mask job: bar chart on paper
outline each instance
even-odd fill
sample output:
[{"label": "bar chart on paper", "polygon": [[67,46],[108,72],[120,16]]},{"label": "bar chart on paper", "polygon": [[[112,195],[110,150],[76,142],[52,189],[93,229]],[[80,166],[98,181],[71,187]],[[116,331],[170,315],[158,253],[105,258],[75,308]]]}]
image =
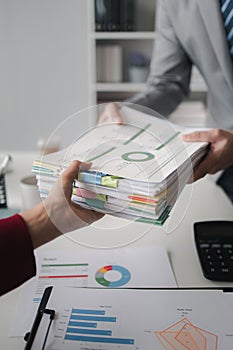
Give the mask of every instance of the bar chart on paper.
[{"label": "bar chart on paper", "polygon": [[51,299],[49,306],[56,311],[56,319],[49,337],[47,350],[172,350],[228,350],[233,349],[233,336],[232,329],[233,317],[232,310],[229,306],[229,302],[233,297],[232,293],[228,296],[221,290],[183,290],[175,289],[171,290],[111,289],[64,288],[63,290],[54,290]]},{"label": "bar chart on paper", "polygon": [[77,341],[81,343],[80,346],[81,346],[88,342],[91,343],[104,343],[122,345],[133,345],[135,342],[133,338],[119,337],[114,337],[114,326],[118,321],[116,316],[112,315],[104,310],[96,309],[80,309],[72,308],[70,315],[68,326],[66,330],[64,340]]}]

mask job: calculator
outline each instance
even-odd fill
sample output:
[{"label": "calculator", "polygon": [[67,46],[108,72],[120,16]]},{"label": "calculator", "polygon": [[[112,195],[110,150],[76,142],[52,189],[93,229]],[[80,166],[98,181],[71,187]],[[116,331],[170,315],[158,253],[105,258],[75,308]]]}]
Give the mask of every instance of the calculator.
[{"label": "calculator", "polygon": [[233,282],[233,221],[207,221],[201,222],[194,223],[194,230],[195,242],[199,258],[203,273],[206,278],[211,280],[220,281]]}]

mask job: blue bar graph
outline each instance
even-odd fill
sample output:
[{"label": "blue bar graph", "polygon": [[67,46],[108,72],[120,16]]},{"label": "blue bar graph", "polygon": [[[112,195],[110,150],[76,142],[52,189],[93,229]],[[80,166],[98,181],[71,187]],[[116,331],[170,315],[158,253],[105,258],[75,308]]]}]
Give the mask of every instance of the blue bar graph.
[{"label": "blue bar graph", "polygon": [[90,329],[86,329],[76,328],[68,327],[67,329],[67,333],[81,334],[85,334],[100,335],[110,336],[112,335],[112,331],[108,330],[102,330]]},{"label": "blue bar graph", "polygon": [[113,338],[97,337],[85,336],[81,336],[66,334],[65,336],[65,340],[81,341],[88,342],[108,343],[120,344],[124,344],[133,345],[134,343],[134,339],[120,338]]},{"label": "blue bar graph", "polygon": [[101,310],[88,309],[84,308],[82,309],[76,308],[72,308],[71,313],[70,319],[67,327],[65,335],[64,340],[71,341],[99,343],[117,344],[128,345],[135,345],[135,340],[131,338],[118,337],[114,337],[112,329],[103,329],[103,325],[98,328],[98,322],[103,323],[101,322],[109,323],[108,328],[111,324],[115,326],[117,321],[117,317],[113,316],[106,316],[106,310]]},{"label": "blue bar graph", "polygon": [[103,310],[98,310],[82,309],[74,309],[73,307],[72,311],[72,315],[74,313],[85,314],[100,315],[105,315],[105,311]]},{"label": "blue bar graph", "polygon": [[116,322],[116,317],[99,316],[94,316],[78,315],[74,315],[72,313],[70,319],[75,320],[91,321],[102,322]]},{"label": "blue bar graph", "polygon": [[93,328],[97,328],[97,323],[91,322],[85,322],[73,321],[69,321],[68,326],[83,327]]}]

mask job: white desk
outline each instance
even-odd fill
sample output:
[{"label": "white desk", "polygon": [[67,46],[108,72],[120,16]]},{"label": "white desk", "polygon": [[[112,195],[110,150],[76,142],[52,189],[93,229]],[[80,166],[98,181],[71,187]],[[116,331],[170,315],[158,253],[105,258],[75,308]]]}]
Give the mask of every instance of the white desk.
[{"label": "white desk", "polygon": [[[161,245],[166,246],[173,269],[177,282],[180,287],[204,287],[229,286],[233,287],[233,283],[218,283],[209,281],[203,277],[194,244],[193,225],[194,221],[219,220],[233,220],[233,206],[220,188],[214,184],[211,180],[203,179],[192,185],[188,185],[182,193],[168,220],[163,227],[151,226],[146,224],[130,222],[126,220],[118,219],[106,215],[103,219],[89,227],[59,238],[38,249],[44,250],[51,249],[85,249],[85,246],[112,248],[112,247],[121,246],[129,243],[133,246]],[[23,348],[24,342],[21,338],[8,338],[8,332],[13,319],[18,297],[22,287],[19,288],[0,298],[1,315],[5,315],[0,318],[0,330],[1,348],[5,350],[15,350]],[[21,203],[19,188],[19,179],[26,175],[30,174],[31,166],[37,154],[29,153],[13,153],[14,165],[13,171],[6,175],[6,181],[9,207],[19,207]]]}]

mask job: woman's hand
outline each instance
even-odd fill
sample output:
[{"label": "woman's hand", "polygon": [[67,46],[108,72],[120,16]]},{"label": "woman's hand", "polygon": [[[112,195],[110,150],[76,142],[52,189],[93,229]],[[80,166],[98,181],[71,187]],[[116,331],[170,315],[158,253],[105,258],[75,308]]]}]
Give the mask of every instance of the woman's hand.
[{"label": "woman's hand", "polygon": [[77,160],[72,162],[66,170],[60,175],[46,199],[31,209],[20,213],[25,222],[32,239],[33,248],[36,248],[48,242],[64,233],[84,227],[103,217],[103,214],[95,212],[95,211],[83,208],[71,201],[73,181],[77,176],[79,170],[88,170],[91,164],[92,163],[82,163]]}]

